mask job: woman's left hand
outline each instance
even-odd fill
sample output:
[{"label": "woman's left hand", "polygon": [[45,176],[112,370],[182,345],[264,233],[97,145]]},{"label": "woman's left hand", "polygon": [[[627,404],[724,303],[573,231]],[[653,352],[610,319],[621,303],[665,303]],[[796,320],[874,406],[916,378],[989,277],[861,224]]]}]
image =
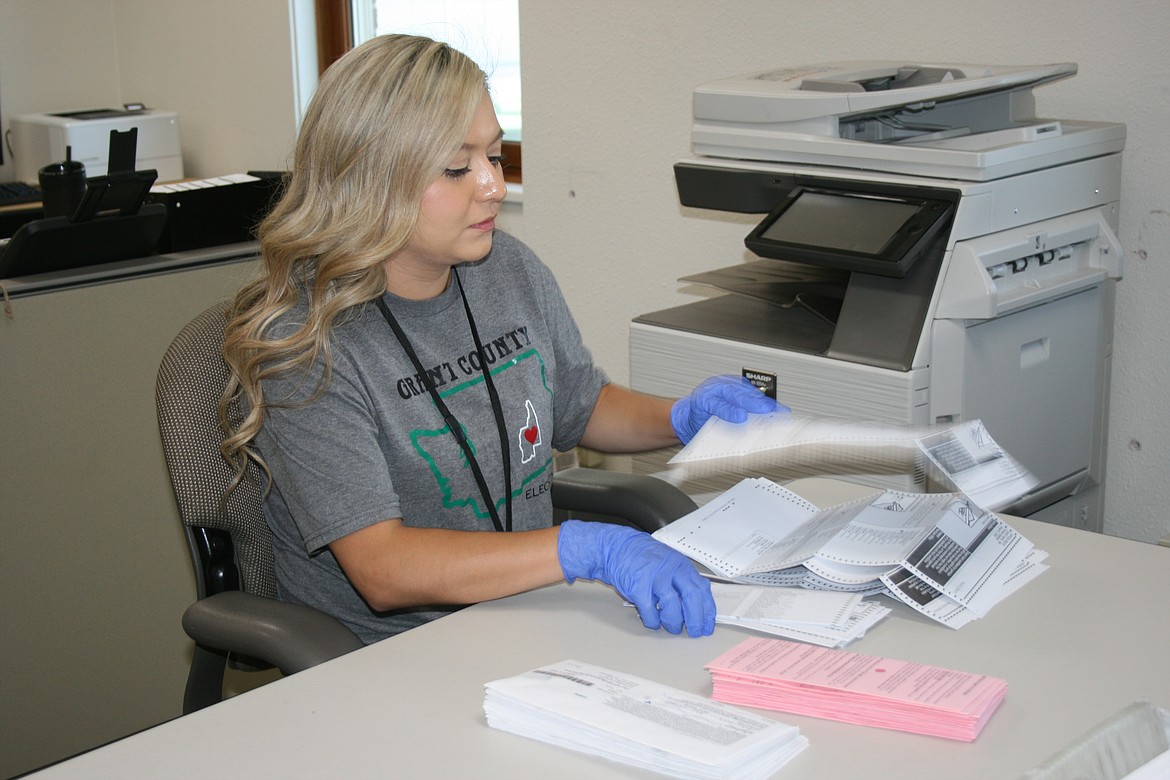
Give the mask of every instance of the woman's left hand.
[{"label": "woman's left hand", "polygon": [[675,402],[671,409],[671,423],[678,438],[685,444],[691,440],[710,417],[714,416],[733,423],[745,422],[749,413],[762,414],[777,411],[791,411],[788,407],[765,395],[761,390],[744,378],[731,375],[721,375],[707,379],[693,390],[691,394]]}]

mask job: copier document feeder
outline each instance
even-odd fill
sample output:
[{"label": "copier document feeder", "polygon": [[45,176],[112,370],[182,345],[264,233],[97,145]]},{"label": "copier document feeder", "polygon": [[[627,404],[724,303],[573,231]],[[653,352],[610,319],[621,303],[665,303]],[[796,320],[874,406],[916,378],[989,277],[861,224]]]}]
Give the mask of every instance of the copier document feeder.
[{"label": "copier document feeder", "polygon": [[[771,70],[700,84],[693,92],[692,158],[674,165],[680,201],[684,207],[763,215],[745,239],[749,261],[682,278],[705,296],[690,304],[637,316],[630,327],[631,385],[644,392],[678,397],[711,373],[742,373],[775,381],[778,397],[799,413],[918,425],[981,419],[994,439],[1041,480],[1038,487],[1006,511],[1100,531],[1115,285],[1122,272],[1122,250],[1116,237],[1124,124],[1037,118],[1032,88],[1076,74],[1074,63],[1021,67],[891,62],[845,62]],[[881,488],[930,489],[923,470],[856,472],[834,471]],[[662,454],[637,457],[638,470],[662,470]],[[811,466],[775,476],[819,473]],[[691,492],[727,487],[711,482]]]}]

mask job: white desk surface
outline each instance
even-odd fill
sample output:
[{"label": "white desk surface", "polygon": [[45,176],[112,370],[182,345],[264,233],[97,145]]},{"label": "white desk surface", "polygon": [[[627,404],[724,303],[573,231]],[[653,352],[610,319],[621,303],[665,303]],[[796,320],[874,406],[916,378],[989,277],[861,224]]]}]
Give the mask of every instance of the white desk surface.
[{"label": "white desk surface", "polygon": [[[649,778],[657,776],[491,729],[482,715],[483,683],[569,657],[613,668],[705,695],[711,686],[704,664],[753,633],[724,626],[702,640],[646,630],[610,588],[581,581],[475,606],[428,625],[44,770],[36,778],[220,777],[583,778]],[[775,776],[781,778],[901,777],[994,780],[1016,778],[1133,701],[1145,699],[1170,709],[1170,549],[1024,520],[1012,524],[1049,555],[1050,569],[981,619],[955,632],[901,606],[848,650],[997,676],[1008,680],[1008,695],[977,740],[968,743],[778,713],[772,716],[800,727],[812,744]],[[829,505],[873,490],[826,480],[802,480],[789,486],[819,505]]]}]

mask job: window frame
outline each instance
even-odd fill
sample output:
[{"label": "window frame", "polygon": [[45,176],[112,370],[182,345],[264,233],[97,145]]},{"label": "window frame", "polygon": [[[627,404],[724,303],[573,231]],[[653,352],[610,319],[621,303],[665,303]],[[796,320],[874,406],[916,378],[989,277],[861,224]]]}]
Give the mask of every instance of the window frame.
[{"label": "window frame", "polygon": [[[353,47],[353,30],[351,0],[315,0],[318,61],[319,74],[323,74],[326,69]],[[505,158],[503,173],[506,182],[518,184],[522,182],[522,143],[518,141],[504,141],[502,151]]]}]

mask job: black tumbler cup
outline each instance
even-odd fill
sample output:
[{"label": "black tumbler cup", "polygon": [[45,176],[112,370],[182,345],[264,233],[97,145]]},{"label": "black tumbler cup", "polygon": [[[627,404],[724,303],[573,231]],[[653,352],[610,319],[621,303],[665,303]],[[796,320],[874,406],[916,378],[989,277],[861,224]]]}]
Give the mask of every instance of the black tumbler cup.
[{"label": "black tumbler cup", "polygon": [[44,218],[63,216],[72,219],[84,196],[87,178],[84,164],[79,161],[68,160],[43,166],[38,173],[41,190]]}]

